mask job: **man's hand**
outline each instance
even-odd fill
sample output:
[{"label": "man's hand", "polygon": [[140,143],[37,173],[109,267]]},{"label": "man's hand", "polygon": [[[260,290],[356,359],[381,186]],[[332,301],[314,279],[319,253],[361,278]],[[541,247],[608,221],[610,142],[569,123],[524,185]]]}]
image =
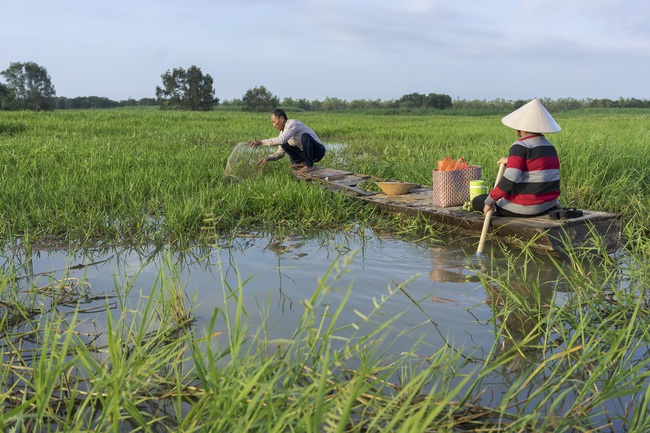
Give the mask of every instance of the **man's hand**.
[{"label": "man's hand", "polygon": [[249,146],[253,147],[257,147],[263,143],[259,140],[253,140],[249,142]]},{"label": "man's hand", "polygon": [[266,157],[263,158],[255,165],[259,168],[263,167],[268,161],[268,158]]}]

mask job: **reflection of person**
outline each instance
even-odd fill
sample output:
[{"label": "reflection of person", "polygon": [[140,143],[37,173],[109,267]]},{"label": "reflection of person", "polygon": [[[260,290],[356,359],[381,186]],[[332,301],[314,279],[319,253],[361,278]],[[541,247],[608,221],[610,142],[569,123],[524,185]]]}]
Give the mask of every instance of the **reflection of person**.
[{"label": "reflection of person", "polygon": [[[521,370],[534,364],[541,356],[539,341],[543,336],[544,329],[543,325],[553,299],[553,289],[552,285],[536,282],[510,281],[508,286],[499,286],[488,283],[484,286],[488,295],[486,303],[493,309],[493,318],[498,328],[497,337],[501,340],[496,354],[498,359],[509,360],[503,365],[510,371]],[[550,281],[543,276],[537,281]],[[501,355],[506,355],[502,359]]]},{"label": "reflection of person", "polygon": [[287,153],[291,161],[291,168],[303,173],[312,170],[314,163],[320,161],[323,157],[325,153],[325,148],[316,134],[313,130],[299,121],[294,119],[288,119],[286,113],[281,109],[276,109],[271,114],[270,118],[274,127],[280,131],[278,137],[261,140],[254,140],[248,143],[252,146],[256,147],[260,145],[269,146],[279,146],[276,152],[260,160],[257,165],[261,167],[269,161],[274,161],[280,159]]},{"label": "reflection of person", "polygon": [[560,187],[560,162],[555,147],[543,134],[561,131],[560,127],[537,99],[533,100],[503,118],[502,123],[516,131],[518,139],[511,145],[508,157],[499,159],[499,164],[505,163],[506,167],[502,178],[490,193],[477,196],[472,201],[473,209],[485,213],[492,209],[495,215],[529,217],[545,214],[559,205]]}]

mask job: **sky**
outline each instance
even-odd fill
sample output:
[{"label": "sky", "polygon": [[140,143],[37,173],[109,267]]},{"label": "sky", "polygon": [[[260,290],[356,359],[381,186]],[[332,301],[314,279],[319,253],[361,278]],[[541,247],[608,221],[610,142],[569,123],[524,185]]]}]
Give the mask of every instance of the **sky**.
[{"label": "sky", "polygon": [[161,77],[168,70],[196,66],[213,78],[215,94],[221,101],[242,98],[247,90],[262,86],[279,98],[322,100],[328,97],[346,100],[394,100],[411,93],[438,93],[464,100],[511,100],[539,98],[627,98],[650,99],[650,0],[203,0],[0,0],[3,21],[0,27],[0,72],[15,62],[34,62],[46,69],[59,97],[98,96],[115,100],[155,98],[155,88],[163,83]]}]

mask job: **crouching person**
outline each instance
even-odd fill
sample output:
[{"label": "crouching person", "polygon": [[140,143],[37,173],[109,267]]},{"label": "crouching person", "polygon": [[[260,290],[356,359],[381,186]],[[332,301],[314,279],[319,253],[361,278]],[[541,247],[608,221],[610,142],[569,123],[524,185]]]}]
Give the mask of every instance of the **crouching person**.
[{"label": "crouching person", "polygon": [[275,153],[261,159],[257,164],[258,168],[264,165],[269,161],[275,161],[281,159],[285,154],[289,155],[291,165],[291,169],[296,170],[300,173],[311,171],[314,167],[314,163],[319,161],[324,157],[326,150],[315,132],[310,128],[298,120],[294,119],[288,119],[286,113],[281,109],[276,109],[271,113],[270,118],[271,122],[275,128],[279,130],[280,134],[276,137],[260,140],[255,140],[248,142],[251,146],[256,147],[260,145],[269,146],[279,146]]}]

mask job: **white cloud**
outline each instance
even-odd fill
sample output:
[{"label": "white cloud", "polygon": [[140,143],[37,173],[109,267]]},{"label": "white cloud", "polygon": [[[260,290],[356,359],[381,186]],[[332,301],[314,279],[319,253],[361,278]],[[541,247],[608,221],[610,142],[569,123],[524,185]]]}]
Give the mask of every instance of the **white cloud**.
[{"label": "white cloud", "polygon": [[[646,0],[474,0],[452,2],[440,0],[273,0],[241,0],[236,2],[192,0],[182,3],[169,0],[129,2],[118,0],[108,3],[64,0],[54,3],[43,0],[28,0],[5,7],[6,16],[32,16],[28,30],[22,20],[6,20],[0,30],[0,38],[6,42],[0,52],[0,69],[15,61],[35,61],[48,69],[59,96],[101,95],[116,99],[150,97],[166,69],[196,65],[214,77],[217,94],[221,99],[239,98],[251,87],[264,85],[280,97],[320,99],[329,96],[350,99],[398,98],[404,93],[433,91],[467,99],[526,98],[531,94],[550,97],[650,97],[645,75],[650,67],[650,35],[647,24],[650,5]],[[531,92],[531,81],[540,89]]]}]

